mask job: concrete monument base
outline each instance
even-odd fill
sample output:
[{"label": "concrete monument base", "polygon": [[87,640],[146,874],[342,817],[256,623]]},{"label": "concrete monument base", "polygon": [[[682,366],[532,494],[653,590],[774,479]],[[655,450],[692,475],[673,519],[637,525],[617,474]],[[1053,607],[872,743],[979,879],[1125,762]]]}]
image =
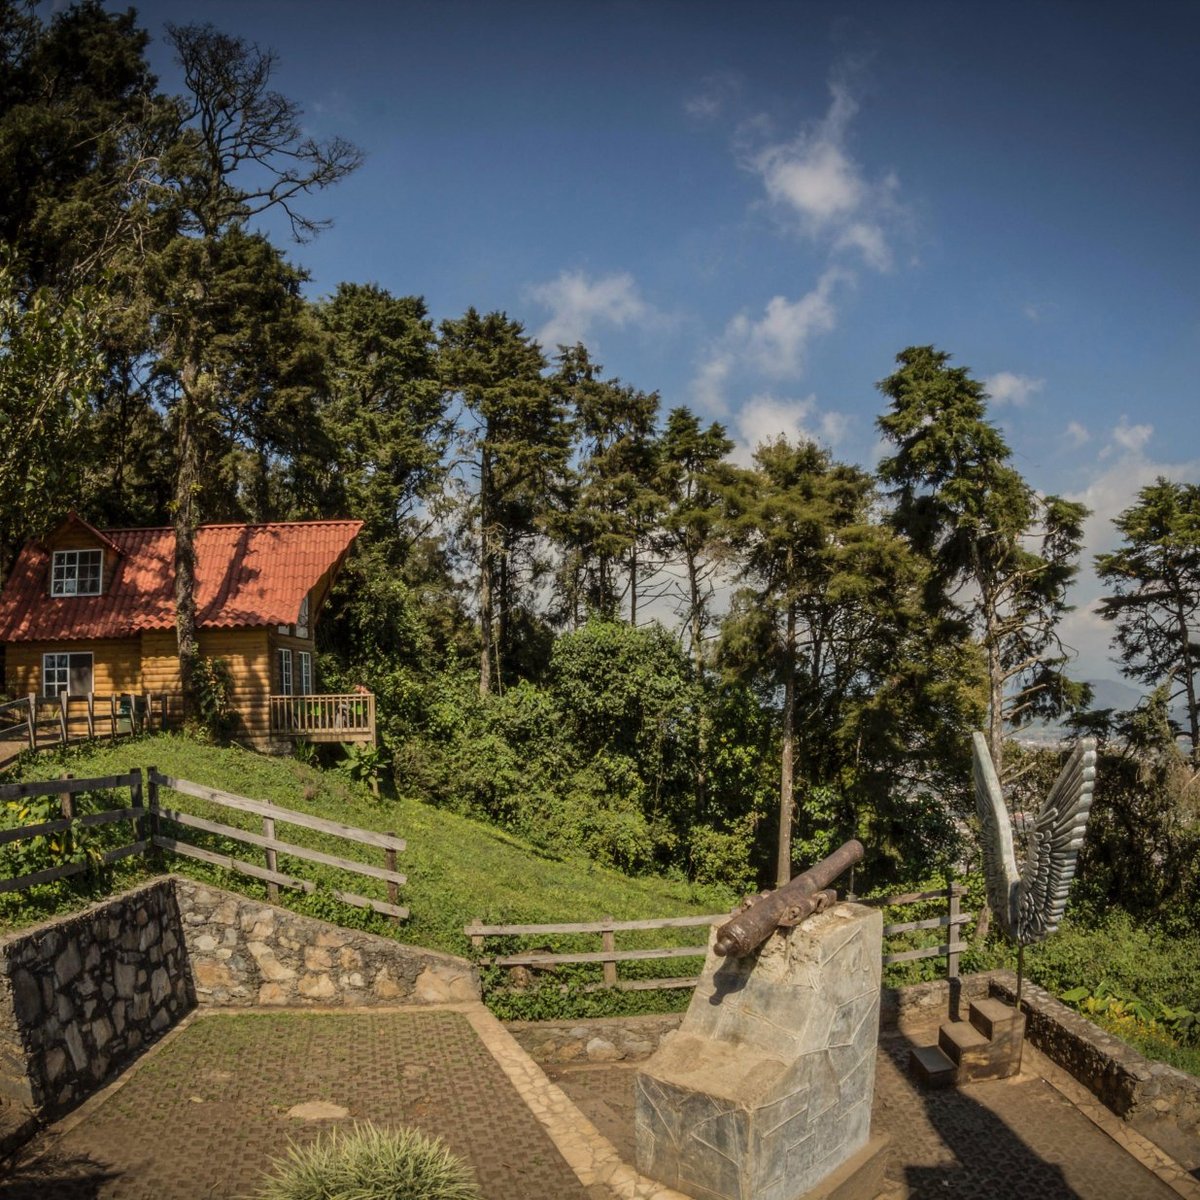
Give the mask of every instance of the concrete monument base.
[{"label": "concrete monument base", "polygon": [[776,930],[756,952],[741,959],[718,957],[710,946],[703,974],[679,1031],[668,1035],[636,1080],[636,1127],[639,1171],[700,1200],[800,1200],[867,1145],[873,1092],[880,988],[882,917],[878,910],[841,902],[790,930]]}]

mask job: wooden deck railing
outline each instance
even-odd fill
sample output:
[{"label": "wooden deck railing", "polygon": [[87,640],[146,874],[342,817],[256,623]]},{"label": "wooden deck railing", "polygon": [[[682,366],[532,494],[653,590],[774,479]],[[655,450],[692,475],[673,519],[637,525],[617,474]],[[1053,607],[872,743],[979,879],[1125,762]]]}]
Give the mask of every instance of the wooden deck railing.
[{"label": "wooden deck railing", "polygon": [[[617,932],[707,926],[724,923],[729,913],[698,916],[618,921],[609,917],[590,922],[562,923],[485,925],[477,919],[463,929],[475,950],[483,951],[486,938],[556,935],[599,934],[602,942],[600,951],[567,952],[533,949],[480,958],[481,964],[507,968],[548,969],[567,964],[600,963],[603,970],[603,982],[583,985],[583,992],[607,988],[624,991],[695,987],[698,976],[664,978],[620,979],[617,967],[619,962],[680,958],[705,957],[707,945],[678,946],[622,950],[616,948]],[[960,926],[974,917],[959,910],[960,899],[967,889],[957,884],[948,888],[858,901],[873,906],[883,907],[944,900],[948,903],[948,914],[916,921],[885,924],[883,931],[885,939],[916,930],[947,928],[947,942],[938,945],[883,954],[883,965],[937,956],[947,957],[949,977],[959,975],[959,956],[968,946],[957,939]]]},{"label": "wooden deck railing", "polygon": [[367,692],[346,694],[270,695],[270,725],[272,733],[318,742],[375,742],[375,696]]},{"label": "wooden deck railing", "polygon": [[168,696],[164,693],[75,694],[63,692],[56,698],[40,696],[34,693],[0,704],[0,742],[11,752],[0,757],[11,757],[13,741],[23,742],[29,750],[65,744],[74,738],[107,735],[113,737],[166,728],[168,721]]},{"label": "wooden deck railing", "polygon": [[[397,871],[396,855],[407,847],[404,839],[392,834],[363,829],[161,774],[152,766],[148,773],[149,811],[153,825],[152,844],[172,853],[208,863],[267,882],[269,896],[276,897],[280,886],[310,892],[317,891],[317,883],[278,870],[279,854],[325,865],[362,876],[382,880],[388,885],[388,902],[339,889],[330,889],[336,898],[351,906],[368,908],[399,921],[408,916],[408,909],[399,905],[399,888],[406,883],[406,876]],[[384,867],[281,840],[276,835],[277,823],[314,831],[383,850]],[[206,801],[213,805],[259,816],[262,820],[262,834],[192,814],[161,803],[162,788]],[[263,865],[198,846],[163,831],[163,821],[185,830],[197,830],[263,849]]]}]

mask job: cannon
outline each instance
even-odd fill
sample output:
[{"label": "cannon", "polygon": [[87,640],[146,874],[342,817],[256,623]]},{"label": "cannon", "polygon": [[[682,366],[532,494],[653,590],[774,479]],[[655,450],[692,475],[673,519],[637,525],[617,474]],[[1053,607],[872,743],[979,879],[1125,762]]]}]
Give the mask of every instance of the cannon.
[{"label": "cannon", "polygon": [[859,841],[853,839],[843,844],[838,850],[780,888],[753,898],[718,929],[714,947],[717,955],[743,957],[758,948],[777,928],[794,926],[835,900],[837,895],[829,890],[832,883],[846,870],[863,858],[864,848]]}]

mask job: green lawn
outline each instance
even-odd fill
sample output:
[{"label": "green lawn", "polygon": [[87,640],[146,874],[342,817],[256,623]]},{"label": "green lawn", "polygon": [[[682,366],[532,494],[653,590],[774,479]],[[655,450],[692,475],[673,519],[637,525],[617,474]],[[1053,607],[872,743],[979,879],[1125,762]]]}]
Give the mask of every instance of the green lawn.
[{"label": "green lawn", "polygon": [[[462,954],[469,946],[462,927],[477,917],[488,923],[528,923],[585,920],[608,915],[626,919],[724,911],[735,898],[729,893],[653,877],[630,878],[586,861],[554,859],[498,828],[406,798],[376,800],[364,785],[335,770],[319,770],[290,758],[272,758],[236,748],[210,746],[179,735],[161,734],[115,744],[100,742],[23,761],[9,779],[50,779],[67,772],[79,778],[119,774],[153,765],[165,774],[368,829],[394,832],[408,840],[397,867],[409,877],[400,895],[411,916],[399,930],[379,916],[343,906],[327,895],[285,897],[290,906],[399,937],[416,944]],[[386,883],[280,856],[281,871],[386,900]],[[278,838],[383,866],[383,851],[279,823]],[[261,833],[261,819],[173,793],[163,793],[162,804]],[[166,866],[265,897],[265,887],[255,880],[183,859],[167,860]],[[57,907],[51,894],[30,905],[14,897],[0,911],[0,919],[12,925],[45,916],[46,904]],[[262,850],[189,830],[187,839],[262,864]],[[121,872],[116,882],[127,883],[137,877],[137,866]],[[671,964],[671,974],[686,964]]]}]

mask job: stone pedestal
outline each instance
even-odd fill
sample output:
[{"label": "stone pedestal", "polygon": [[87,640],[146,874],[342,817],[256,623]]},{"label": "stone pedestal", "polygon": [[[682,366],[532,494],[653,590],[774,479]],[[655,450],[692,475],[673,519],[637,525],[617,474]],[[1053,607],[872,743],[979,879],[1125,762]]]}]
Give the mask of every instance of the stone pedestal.
[{"label": "stone pedestal", "polygon": [[638,1170],[699,1200],[797,1200],[862,1149],[868,1140],[874,1080],[880,986],[882,917],[878,910],[841,902],[791,930],[776,931],[756,953],[743,959],[721,959],[710,947],[703,974],[679,1031],[668,1035],[635,1081]]}]

